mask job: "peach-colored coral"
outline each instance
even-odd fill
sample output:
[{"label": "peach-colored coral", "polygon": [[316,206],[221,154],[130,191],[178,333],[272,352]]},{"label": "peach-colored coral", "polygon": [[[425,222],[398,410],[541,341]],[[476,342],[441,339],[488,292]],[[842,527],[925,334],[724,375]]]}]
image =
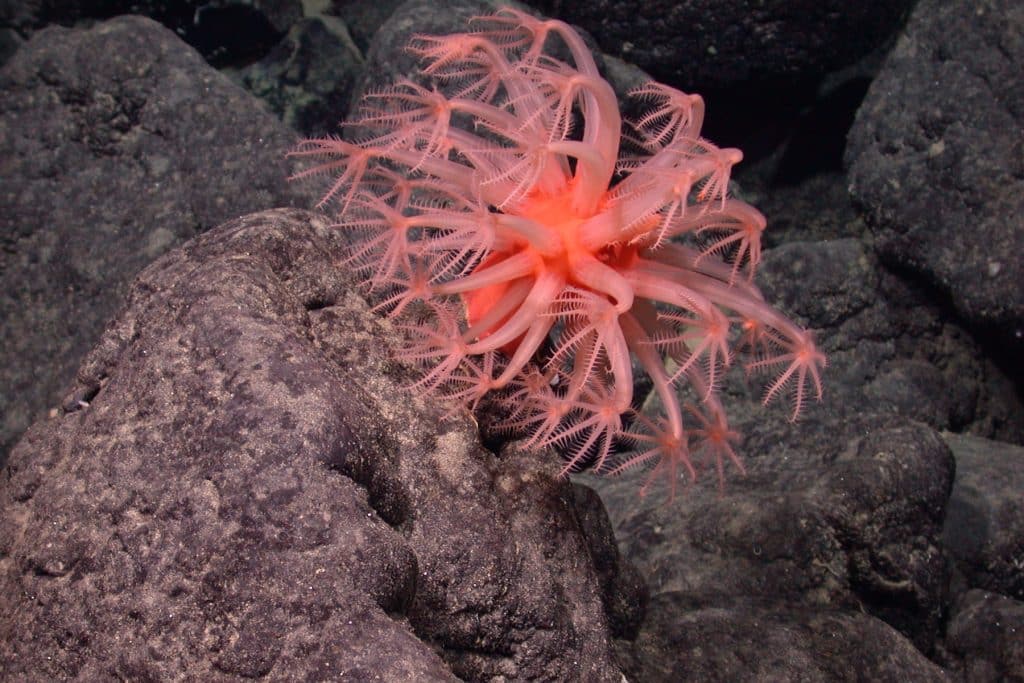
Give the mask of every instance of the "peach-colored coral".
[{"label": "peach-colored coral", "polygon": [[[475,406],[484,395],[500,388],[509,412],[503,426],[526,434],[534,447],[557,446],[566,456],[565,472],[587,463],[612,473],[650,461],[676,485],[680,468],[695,477],[698,452],[721,472],[725,458],[741,467],[732,446],[739,437],[730,429],[716,390],[740,348],[754,351],[750,369],[780,368],[764,400],[792,388],[796,418],[809,392],[821,398],[820,370],[826,361],[809,334],[766,303],[751,279],[761,257],[760,240],[766,219],[754,208],[726,194],[731,167],[743,157],[739,150],[719,148],[699,136],[705,110],[702,98],[653,82],[631,93],[649,103],[649,112],[624,130],[617,99],[579,35],[562,21],[537,19],[515,9],[477,20],[468,34],[415,37],[411,49],[424,59],[428,87],[407,79],[367,97],[359,116],[348,124],[363,133],[356,142],[330,137],[305,141],[293,154],[320,160],[297,176],[329,173],[334,179],[322,202],[337,205],[338,227],[351,235],[351,263],[408,336],[404,357],[424,365],[418,387]],[[660,415],[634,413],[633,356],[649,376],[660,399]],[[547,51],[560,42],[572,63],[557,60]],[[623,459],[614,454],[622,443],[633,446],[634,454]],[[638,151],[634,156],[619,153],[624,140]],[[692,400],[683,405],[680,391],[688,385]]]}]

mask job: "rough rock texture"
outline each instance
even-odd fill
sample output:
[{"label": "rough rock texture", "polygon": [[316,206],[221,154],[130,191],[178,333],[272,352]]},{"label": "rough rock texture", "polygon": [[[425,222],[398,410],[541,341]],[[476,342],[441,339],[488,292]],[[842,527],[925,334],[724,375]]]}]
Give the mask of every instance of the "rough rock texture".
[{"label": "rough rock texture", "polygon": [[[800,424],[810,424],[823,414],[859,422],[866,415],[896,415],[925,423],[937,430],[964,431],[989,438],[1018,442],[1024,441],[1024,406],[1008,378],[985,356],[982,348],[963,331],[922,288],[887,272],[864,242],[851,238],[831,238],[816,242],[794,241],[766,251],[757,279],[768,299],[815,330],[830,362],[825,372],[825,400],[801,416]],[[736,408],[749,414],[738,423],[744,433],[769,433],[788,418],[786,405],[770,406],[769,412],[747,403]],[[748,383],[739,371],[730,380],[730,389],[739,395]],[[760,385],[753,382],[752,399],[758,399]],[[744,449],[756,454],[756,446]]]},{"label": "rough rock texture", "polygon": [[1024,206],[1024,70],[1024,5],[1014,0],[959,1],[923,0],[917,7],[907,29],[872,86],[851,131],[847,150],[851,190],[875,231],[877,250],[887,260],[911,271],[935,285],[968,323],[1018,350],[1024,347]]},{"label": "rough rock texture", "polygon": [[[412,397],[402,387],[410,372],[388,359],[389,325],[370,314],[341,267],[339,236],[323,220],[305,212],[283,210],[248,216],[209,232],[152,264],[135,281],[128,304],[81,366],[64,413],[36,423],[14,450],[0,486],[0,592],[11,604],[0,616],[0,679],[195,679],[356,680],[420,681],[469,679],[620,681],[608,648],[608,618],[601,597],[617,585],[641,594],[598,535],[585,541],[580,523],[600,513],[557,477],[558,462],[509,447],[499,459],[478,445],[470,416]],[[607,610],[619,624],[640,622],[616,595]]]},{"label": "rough rock texture", "polygon": [[121,305],[128,281],[142,267],[177,244],[225,220],[258,209],[291,204],[307,206],[306,188],[288,187],[283,152],[293,144],[294,136],[257,101],[204,63],[200,56],[160,25],[139,17],[122,17],[82,31],[53,27],[36,33],[0,71],[0,290],[0,415],[0,463],[16,437],[41,410],[54,405],[57,391],[70,379],[82,356],[98,338],[106,321]]},{"label": "rough rock texture", "polygon": [[371,3],[363,0],[331,0],[329,13],[338,16],[346,25],[352,38],[361,51],[365,53],[369,48],[370,43],[379,28],[406,0],[377,0]]},{"label": "rough rock texture", "polygon": [[957,572],[957,584],[965,588],[978,588],[999,593],[1024,601],[1024,448],[968,436],[945,434],[945,438],[955,455],[957,472],[942,537],[953,558]]},{"label": "rough rock texture", "polygon": [[711,606],[696,603],[679,594],[670,592],[657,595],[650,607],[650,615],[635,645],[623,655],[628,661],[629,680],[647,683],[677,683],[681,681],[906,681],[938,682],[956,680],[914,648],[911,643],[882,622],[863,613],[794,605],[779,601],[744,598]]},{"label": "rough rock texture", "polygon": [[[994,480],[974,492],[970,512],[984,512],[985,536],[966,528],[958,551],[942,521],[946,510],[953,521],[963,496],[951,492],[955,467],[950,448],[935,430],[962,429],[1020,439],[1020,402],[973,342],[918,289],[885,271],[861,241],[848,238],[819,242],[794,242],[768,250],[758,278],[767,298],[813,326],[829,356],[824,403],[811,405],[796,424],[787,423],[786,406],[757,406],[759,386],[735,370],[723,384],[734,425],[744,436],[739,451],[748,473],[743,476],[730,469],[720,491],[711,473],[667,505],[656,488],[651,500],[637,501],[634,492],[643,474],[614,480],[586,480],[599,491],[611,514],[625,555],[633,560],[651,585],[652,603],[635,645],[624,647],[628,675],[639,680],[679,680],[688,666],[696,666],[692,679],[731,678],[744,667],[753,667],[769,678],[787,679],[790,665],[829,676],[834,666],[878,680],[900,671],[911,680],[930,680],[940,672],[921,655],[942,650],[946,616],[958,594],[947,589],[961,562],[986,563],[1004,570],[1016,559],[1014,524],[997,534],[995,515],[1006,522],[1019,464],[1000,455],[1015,449],[989,441],[988,464],[962,481]],[[832,636],[846,644],[839,652],[821,645]],[[957,670],[965,664],[954,654],[941,660]],[[756,638],[761,626],[774,635]]]},{"label": "rough rock texture", "polygon": [[[1020,439],[1020,401],[978,347],[918,289],[885,271],[860,241],[847,238],[817,243],[794,242],[767,251],[759,277],[767,298],[812,325],[829,355],[825,402],[811,406],[796,424],[786,423],[785,406],[763,408],[757,405],[758,386],[735,371],[725,383],[735,427],[745,436],[740,449],[748,475],[730,471],[720,491],[711,473],[667,506],[656,489],[653,501],[637,501],[634,492],[641,475],[615,480],[590,480],[610,509],[623,549],[651,583],[652,602],[636,643],[622,648],[627,674],[638,680],[731,679],[747,666],[769,678],[787,679],[801,667],[830,679],[835,666],[854,679],[892,679],[895,671],[911,680],[931,680],[940,673],[919,652],[929,653],[955,671],[970,667],[981,641],[955,647],[944,644],[946,621],[962,591],[975,585],[1009,594],[1021,559],[1018,448],[1004,443],[931,431],[956,428]],[[983,656],[998,671],[1014,669],[1013,649],[1000,645]],[[983,613],[985,623],[1009,643],[1013,627],[999,627],[998,615]],[[832,637],[846,644],[839,651],[824,646]]]},{"label": "rough rock texture", "polygon": [[980,590],[970,590],[956,604],[947,630],[946,645],[951,654],[959,658],[958,667],[967,683],[979,683],[991,681],[1024,681],[1024,602]]},{"label": "rough rock texture", "polygon": [[266,103],[289,126],[307,136],[321,136],[339,133],[339,123],[347,113],[353,84],[362,72],[363,57],[341,20],[330,16],[321,16],[299,21],[265,58],[239,71],[238,78],[247,89]]},{"label": "rough rock texture", "polygon": [[529,0],[532,5],[590,31],[604,51],[634,63],[660,80],[681,86],[721,89],[759,84],[768,87],[821,77],[825,72],[850,63],[869,52],[896,31],[913,1],[908,0],[849,3],[842,0],[812,1],[768,0],[754,3],[748,0],[652,0],[641,3],[625,0],[593,0],[589,2],[566,2],[562,0]]},{"label": "rough rock texture", "polygon": [[[747,476],[731,477],[720,492],[710,480],[681,493],[671,505],[629,499],[637,477],[595,483],[609,508],[625,554],[632,559],[649,582],[653,596],[674,592],[690,606],[712,608],[744,598],[776,601],[789,607],[840,608],[868,612],[899,629],[921,649],[929,651],[940,629],[946,586],[946,562],[938,540],[942,517],[953,474],[953,458],[937,433],[923,426],[894,423],[890,427],[872,428],[882,419],[867,415],[863,421],[815,419],[813,426],[790,430],[773,429],[774,447],[765,435],[751,434],[745,442]],[[822,443],[830,433],[833,445],[809,449],[807,443]]]},{"label": "rough rock texture", "polygon": [[24,36],[51,24],[66,26],[82,25],[126,14],[142,15],[159,22],[201,53],[207,59],[218,64],[229,64],[257,57],[265,53],[303,14],[302,0],[275,0],[271,2],[255,2],[249,0],[141,0],[5,0],[0,3],[0,27],[11,27]]}]

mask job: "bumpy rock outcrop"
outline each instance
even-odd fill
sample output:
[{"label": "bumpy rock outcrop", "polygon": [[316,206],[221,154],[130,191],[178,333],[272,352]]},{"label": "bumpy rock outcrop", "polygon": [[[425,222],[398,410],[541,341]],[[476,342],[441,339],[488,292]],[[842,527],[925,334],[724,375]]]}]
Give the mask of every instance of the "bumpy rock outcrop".
[{"label": "bumpy rock outcrop", "polygon": [[283,210],[245,217],[214,230],[150,265],[135,281],[128,305],[83,364],[62,413],[34,425],[13,452],[0,489],[0,591],[12,604],[0,619],[0,676],[9,679],[172,679],[186,672],[197,679],[390,680],[508,679],[618,681],[621,677],[609,656],[609,621],[636,630],[641,584],[619,563],[598,504],[557,477],[558,463],[509,447],[499,459],[480,446],[470,417],[403,391],[410,371],[389,359],[390,325],[371,314],[339,264],[340,238],[324,221],[304,212]]},{"label": "bumpy rock outcrop", "polygon": [[875,232],[877,250],[887,260],[923,277],[947,297],[959,315],[978,331],[994,336],[1020,353],[1024,321],[1024,207],[1024,86],[1019,75],[1024,67],[1024,7],[1012,0],[991,0],[979,3],[924,0],[917,6],[904,34],[871,87],[850,134],[846,155],[850,168],[850,188]]},{"label": "bumpy rock outcrop", "polygon": [[85,354],[95,344],[107,320],[119,309],[132,277],[154,259],[193,236],[241,214],[277,206],[312,205],[305,188],[284,182],[288,169],[283,153],[297,137],[257,100],[216,71],[172,32],[147,18],[127,16],[100,23],[87,30],[54,26],[38,31],[0,70],[0,289],[0,464],[11,445],[37,415],[53,405]]}]

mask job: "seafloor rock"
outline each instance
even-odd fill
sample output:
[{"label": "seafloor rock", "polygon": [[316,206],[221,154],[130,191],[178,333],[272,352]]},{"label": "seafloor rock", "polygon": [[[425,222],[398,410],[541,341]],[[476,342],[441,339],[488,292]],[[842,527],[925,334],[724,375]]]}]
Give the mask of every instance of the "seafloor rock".
[{"label": "seafloor rock", "polygon": [[0,619],[0,677],[11,680],[173,679],[184,674],[203,680],[269,677],[278,679],[413,680],[491,679],[617,681],[622,677],[610,658],[608,604],[615,623],[636,628],[642,587],[620,568],[615,549],[596,547],[580,529],[596,527],[593,508],[557,475],[559,463],[509,447],[500,459],[480,446],[470,416],[408,394],[409,370],[389,359],[390,324],[372,315],[341,266],[340,235],[310,213],[282,210],[248,216],[213,230],[153,263],[136,280],[126,307],[82,365],[63,413],[35,424],[13,451],[0,490],[0,591],[11,603]]}]

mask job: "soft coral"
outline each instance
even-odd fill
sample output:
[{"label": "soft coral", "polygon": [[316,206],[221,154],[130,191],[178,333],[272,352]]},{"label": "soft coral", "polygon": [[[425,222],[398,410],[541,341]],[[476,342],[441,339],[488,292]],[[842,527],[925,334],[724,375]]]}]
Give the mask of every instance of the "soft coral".
[{"label": "soft coral", "polygon": [[[486,27],[467,34],[416,37],[411,48],[427,61],[423,72],[435,82],[430,88],[406,80],[368,97],[361,116],[348,124],[364,132],[359,143],[330,138],[305,141],[293,154],[323,159],[298,176],[326,173],[336,176],[324,199],[340,201],[338,226],[352,234],[352,261],[373,289],[389,291],[382,305],[398,316],[416,300],[423,301],[417,320],[402,327],[410,337],[409,356],[428,365],[420,386],[476,405],[483,393],[504,387],[510,414],[504,426],[527,431],[534,446],[558,445],[568,456],[567,471],[595,456],[598,469],[606,466],[615,442],[633,442],[640,452],[612,469],[653,461],[674,480],[680,466],[692,475],[690,438],[714,457],[720,472],[723,458],[736,461],[729,427],[715,388],[736,353],[728,347],[743,329],[741,342],[761,351],[749,368],[785,367],[766,392],[766,401],[792,384],[796,415],[803,405],[809,382],[820,399],[820,369],[826,361],[807,333],[767,304],[751,280],[760,258],[760,237],[766,221],[756,209],[726,194],[731,167],[743,157],[738,150],[719,148],[698,136],[705,112],[702,99],[653,82],[633,92],[653,106],[626,134],[641,154],[619,157],[623,134],[617,99],[579,35],[566,24],[506,8],[480,20]],[[621,417],[633,406],[633,356],[652,380],[661,404],[661,416],[638,416],[628,429]],[[556,39],[569,50],[571,66],[546,53]],[[685,382],[696,390],[697,404],[681,405],[678,387]],[[676,359],[678,370],[667,371],[662,351]],[[683,415],[697,418],[688,428]]]}]

